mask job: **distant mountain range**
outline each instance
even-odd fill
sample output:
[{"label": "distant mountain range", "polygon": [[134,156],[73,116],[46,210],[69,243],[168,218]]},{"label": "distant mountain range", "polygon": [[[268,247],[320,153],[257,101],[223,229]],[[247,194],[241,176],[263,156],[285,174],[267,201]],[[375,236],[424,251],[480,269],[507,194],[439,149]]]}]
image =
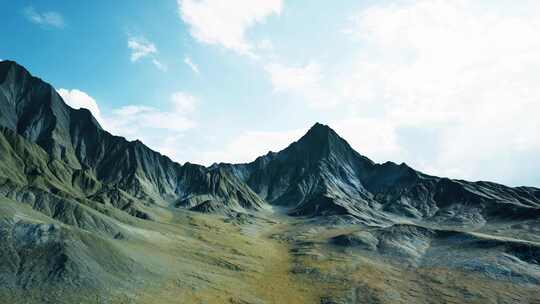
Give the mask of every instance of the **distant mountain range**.
[{"label": "distant mountain range", "polygon": [[[40,187],[27,175],[44,172],[51,174],[39,179],[43,190],[56,194],[63,192],[93,200],[111,200],[111,204],[125,206],[129,196],[152,204],[190,208],[198,210],[227,212],[260,209],[266,204],[290,207],[290,215],[322,216],[327,215],[348,215],[360,219],[385,219],[394,215],[437,220],[464,221],[484,221],[489,217],[527,218],[540,216],[540,189],[523,187],[513,188],[487,182],[474,183],[429,176],[413,169],[404,164],[398,165],[391,162],[377,164],[353,150],[350,145],[329,127],[317,123],[300,139],[282,151],[265,155],[248,164],[219,164],[209,168],[192,164],[180,165],[147,147],[140,140],[131,142],[106,132],[87,109],[75,110],[66,105],[53,87],[35,77],[15,62],[5,61],[0,64],[0,77],[2,92],[0,103],[0,125],[5,137],[20,137],[25,143],[38,145],[47,155],[49,162],[17,172],[23,184]],[[63,167],[61,175],[49,168],[53,162]]]},{"label": "distant mountain range", "polygon": [[[180,209],[223,216],[233,219],[245,214],[256,214],[272,208],[282,210],[290,216],[328,224],[364,225],[371,227],[385,227],[404,222],[437,228],[470,229],[494,223],[537,221],[540,217],[540,189],[531,187],[510,187],[490,182],[471,182],[427,175],[406,165],[389,162],[378,164],[357,152],[328,126],[317,123],[304,136],[281,151],[268,153],[247,164],[215,164],[209,167],[188,163],[181,165],[152,150],[139,141],[130,141],[105,131],[87,109],[70,109],[51,85],[33,76],[23,67],[12,61],[1,61],[0,66],[0,197],[28,206],[40,215],[90,233],[89,238],[121,239],[130,233],[126,225],[131,217],[151,222],[163,222],[163,210]],[[99,276],[107,277],[108,267],[126,267],[124,261],[111,265],[95,256],[107,256],[106,252],[85,249],[83,245],[99,241],[77,239],[77,245],[60,241],[46,251],[36,249],[46,233],[53,239],[60,226],[53,224],[46,226],[17,226],[21,220],[6,219],[1,226],[17,234],[3,235],[0,253],[0,284],[8,287],[30,289],[57,282],[100,286]],[[69,272],[84,273],[84,267],[92,267],[88,260],[98,266],[89,271],[96,277],[88,281],[84,276],[72,277]],[[103,249],[122,261],[123,254],[114,249]],[[348,236],[334,240],[340,244],[355,242]],[[531,254],[538,258],[538,251]]]}]

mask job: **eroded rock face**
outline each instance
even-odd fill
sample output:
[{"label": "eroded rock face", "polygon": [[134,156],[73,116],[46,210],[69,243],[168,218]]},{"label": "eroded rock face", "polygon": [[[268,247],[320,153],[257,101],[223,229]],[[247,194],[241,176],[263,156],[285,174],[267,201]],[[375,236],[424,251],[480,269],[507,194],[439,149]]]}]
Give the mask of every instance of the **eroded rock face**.
[{"label": "eroded rock face", "polygon": [[17,248],[22,248],[30,246],[40,246],[49,243],[54,243],[60,241],[60,226],[57,224],[40,224],[22,223],[18,222],[14,227],[12,236]]},{"label": "eroded rock face", "polygon": [[349,248],[357,248],[372,251],[376,251],[379,244],[379,239],[371,233],[366,231],[358,232],[347,234],[343,234],[332,238],[332,243],[338,246]]}]

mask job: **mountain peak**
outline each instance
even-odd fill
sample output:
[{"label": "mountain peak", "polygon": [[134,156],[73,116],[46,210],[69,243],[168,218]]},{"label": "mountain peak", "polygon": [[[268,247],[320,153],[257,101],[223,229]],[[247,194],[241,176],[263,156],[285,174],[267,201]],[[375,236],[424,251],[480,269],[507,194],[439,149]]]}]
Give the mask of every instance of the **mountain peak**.
[{"label": "mountain peak", "polygon": [[4,82],[10,71],[14,71],[12,75],[17,76],[22,75],[27,76],[31,75],[30,74],[25,68],[14,61],[8,60],[2,60],[4,61],[0,61],[0,82]]},{"label": "mountain peak", "polygon": [[338,155],[344,156],[355,152],[346,141],[342,138],[332,129],[328,126],[320,123],[316,123],[309,129],[307,133],[289,147],[287,150],[294,153],[298,154],[301,158],[314,160],[318,160],[329,157],[331,155],[337,156]]},{"label": "mountain peak", "polygon": [[2,60],[1,62],[0,60],[0,65],[5,66],[10,66],[15,65],[19,66],[18,65],[15,61],[9,60]]},{"label": "mountain peak", "polygon": [[327,125],[316,122],[308,131],[306,135],[311,133],[318,134],[322,134],[326,135],[332,133],[336,134],[334,133],[336,132]]},{"label": "mountain peak", "polygon": [[320,145],[327,145],[331,141],[337,139],[341,139],[337,133],[332,129],[328,126],[317,122],[313,125],[303,137],[298,140],[299,143],[310,143]]},{"label": "mountain peak", "polygon": [[30,74],[30,72],[23,66],[14,61],[10,60],[4,60],[0,61],[0,70],[5,72],[11,69],[15,69],[19,72]]}]

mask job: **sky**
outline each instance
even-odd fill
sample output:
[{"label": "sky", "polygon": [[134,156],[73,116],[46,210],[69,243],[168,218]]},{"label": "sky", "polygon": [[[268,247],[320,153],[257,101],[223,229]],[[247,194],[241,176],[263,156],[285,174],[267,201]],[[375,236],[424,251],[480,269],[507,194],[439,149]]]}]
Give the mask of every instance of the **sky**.
[{"label": "sky", "polygon": [[70,106],[88,108],[106,130],[132,140],[139,139],[152,148],[181,163],[248,162],[268,152],[281,150],[305,133],[316,122],[328,124],[360,153],[377,162],[403,162],[427,174],[472,180],[488,180],[511,185],[540,186],[540,0],[339,0],[144,0],[136,1],[0,0],[0,59],[15,60],[35,75],[52,84]]}]

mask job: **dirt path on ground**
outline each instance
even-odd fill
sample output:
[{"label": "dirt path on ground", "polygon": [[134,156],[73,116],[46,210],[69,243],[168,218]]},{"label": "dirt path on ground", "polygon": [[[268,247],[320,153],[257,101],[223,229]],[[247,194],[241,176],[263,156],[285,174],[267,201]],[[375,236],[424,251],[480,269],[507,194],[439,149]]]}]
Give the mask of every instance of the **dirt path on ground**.
[{"label": "dirt path on ground", "polygon": [[256,282],[256,290],[267,303],[318,303],[318,298],[312,285],[308,284],[294,277],[290,270],[292,266],[291,262],[290,249],[289,244],[276,238],[272,238],[273,235],[283,233],[289,226],[289,222],[285,219],[279,224],[273,225],[259,234],[260,243],[264,245],[264,256],[263,260],[264,270],[261,274],[260,281]]}]

